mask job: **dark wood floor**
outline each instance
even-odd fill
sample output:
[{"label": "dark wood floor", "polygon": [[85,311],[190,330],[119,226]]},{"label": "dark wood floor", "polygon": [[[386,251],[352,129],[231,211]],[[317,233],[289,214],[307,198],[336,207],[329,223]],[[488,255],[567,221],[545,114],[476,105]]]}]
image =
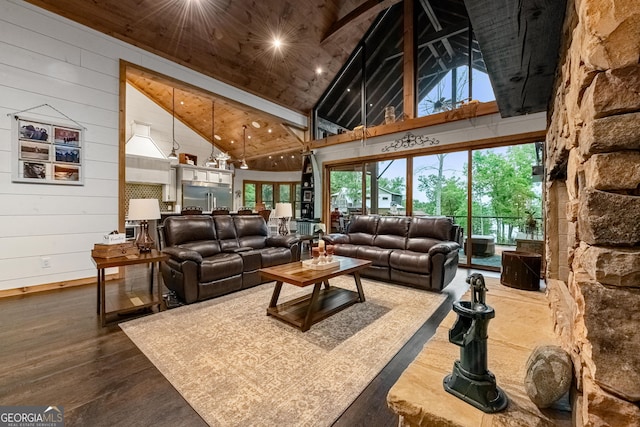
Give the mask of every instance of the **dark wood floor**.
[{"label": "dark wood floor", "polygon": [[[115,321],[103,329],[96,314],[96,285],[65,289],[18,297],[0,299],[0,405],[59,405],[64,407],[66,426],[149,426],[197,426],[206,424],[164,377],[120,329]],[[397,417],[386,408],[386,393],[406,367],[415,357],[449,311],[452,302],[467,289],[462,285],[446,287],[447,302],[430,318],[343,414],[335,426],[397,426]],[[129,269],[126,279],[137,282],[146,280],[144,269]],[[463,277],[467,274],[466,270],[458,273]]]}]

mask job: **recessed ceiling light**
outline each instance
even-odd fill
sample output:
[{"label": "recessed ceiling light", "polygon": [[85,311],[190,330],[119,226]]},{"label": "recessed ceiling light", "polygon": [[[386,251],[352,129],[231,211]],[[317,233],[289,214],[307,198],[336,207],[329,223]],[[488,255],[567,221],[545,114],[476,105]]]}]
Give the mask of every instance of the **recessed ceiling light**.
[{"label": "recessed ceiling light", "polygon": [[260,123],[259,123],[255,121],[254,121],[250,124],[255,128],[259,128],[261,127]]},{"label": "recessed ceiling light", "polygon": [[291,155],[291,158],[295,158],[295,156],[293,155]]},{"label": "recessed ceiling light", "polygon": [[268,132],[268,133],[272,133],[272,131],[269,127]]},{"label": "recessed ceiling light", "polygon": [[282,45],[282,42],[279,37],[274,37],[273,41],[272,39],[272,43],[275,49],[280,49]]},{"label": "recessed ceiling light", "polygon": [[217,135],[214,135],[214,137],[216,140],[220,140],[222,139],[219,135],[215,134]]},{"label": "recessed ceiling light", "polygon": [[281,159],[283,159],[285,157],[281,155]]},{"label": "recessed ceiling light", "polygon": [[230,143],[233,144],[234,144],[234,140],[231,140]]},{"label": "recessed ceiling light", "polygon": [[373,107],[373,104],[371,103],[368,105],[371,107]]},{"label": "recessed ceiling light", "polygon": [[181,101],[180,104],[183,105],[184,105],[184,101]]},{"label": "recessed ceiling light", "polygon": [[322,73],[322,71],[323,71],[321,67],[317,67],[316,70],[316,74],[318,74],[318,75]]},{"label": "recessed ceiling light", "polygon": [[272,157],[270,154],[268,158],[271,159]]},{"label": "recessed ceiling light", "polygon": [[347,92],[350,92],[350,88],[347,88]]},{"label": "recessed ceiling light", "polygon": [[251,139],[251,135],[248,135],[247,138],[250,139]]}]

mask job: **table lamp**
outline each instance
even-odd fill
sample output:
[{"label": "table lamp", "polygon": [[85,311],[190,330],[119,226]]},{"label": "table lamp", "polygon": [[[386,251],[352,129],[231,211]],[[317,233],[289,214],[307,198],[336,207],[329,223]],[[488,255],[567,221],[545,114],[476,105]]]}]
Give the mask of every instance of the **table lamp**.
[{"label": "table lamp", "polygon": [[155,247],[155,243],[148,232],[148,220],[156,220],[161,218],[160,214],[159,203],[157,199],[129,199],[129,210],[127,219],[133,221],[140,221],[140,231],[136,238],[135,242],[141,253],[149,252]]},{"label": "table lamp", "polygon": [[279,234],[284,235],[288,235],[290,230],[289,229],[289,222],[292,215],[292,203],[276,203],[275,212],[274,210],[273,216],[279,219],[279,225],[278,230]]}]

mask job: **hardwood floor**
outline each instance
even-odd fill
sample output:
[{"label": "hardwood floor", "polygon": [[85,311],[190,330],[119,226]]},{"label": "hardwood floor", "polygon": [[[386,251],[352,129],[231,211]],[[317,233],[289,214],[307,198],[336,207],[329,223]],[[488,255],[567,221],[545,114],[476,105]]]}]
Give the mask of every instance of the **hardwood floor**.
[{"label": "hardwood floor", "polygon": [[[114,426],[119,425],[196,426],[207,425],[147,358],[143,355],[114,322],[102,329],[96,310],[96,286],[92,285],[9,298],[0,300],[0,405],[59,405],[64,407],[66,426]],[[343,414],[336,422],[335,426],[397,426],[397,417],[386,408],[386,394],[407,365],[412,361],[449,311],[452,302],[466,290],[466,285],[446,287],[448,300],[421,328]],[[126,282],[146,280],[146,269],[129,267]],[[459,270],[458,277],[466,277],[468,270]],[[113,290],[118,287],[111,283],[106,287]]]}]

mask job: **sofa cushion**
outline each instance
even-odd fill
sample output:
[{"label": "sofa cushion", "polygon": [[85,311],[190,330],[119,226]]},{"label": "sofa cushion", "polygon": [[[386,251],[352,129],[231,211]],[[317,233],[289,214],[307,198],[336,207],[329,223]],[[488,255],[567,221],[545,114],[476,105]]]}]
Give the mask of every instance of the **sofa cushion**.
[{"label": "sofa cushion", "polygon": [[446,217],[414,217],[409,228],[408,237],[411,238],[430,238],[442,241],[446,241],[451,240],[453,224],[450,218]]},{"label": "sofa cushion", "polygon": [[359,246],[350,244],[341,244],[343,243],[334,245],[334,251],[335,255],[349,257],[353,258],[357,258],[357,253]]},{"label": "sofa cushion", "polygon": [[205,258],[203,260],[200,266],[200,282],[203,283],[215,281],[235,275],[241,274],[243,270],[243,264],[241,255],[230,253],[219,253],[219,254]]},{"label": "sofa cushion", "polygon": [[409,228],[406,249],[418,252],[427,252],[431,247],[440,242],[450,240],[453,225],[451,220],[446,217],[414,217]]},{"label": "sofa cushion", "polygon": [[292,262],[292,256],[291,252],[288,248],[278,247],[268,247],[260,250],[262,265],[263,268],[282,264]]},{"label": "sofa cushion", "polygon": [[227,251],[239,247],[236,231],[232,217],[228,215],[217,215],[213,217],[218,238],[220,243],[221,251]]},{"label": "sofa cushion", "polygon": [[386,249],[375,247],[359,246],[357,252],[357,258],[368,260],[372,261],[372,265],[375,266],[389,267],[389,259],[390,255],[394,250],[390,249]]},{"label": "sofa cushion", "polygon": [[365,245],[372,246],[376,230],[379,217],[367,215],[354,215],[350,222],[349,233],[350,243],[356,245]]},{"label": "sofa cushion", "polygon": [[177,245],[178,248],[191,250],[197,252],[204,258],[213,256],[221,252],[219,244],[217,240],[203,240],[201,241],[194,241]]},{"label": "sofa cushion", "polygon": [[248,272],[257,270],[261,268],[262,262],[261,250],[256,250],[252,249],[248,251],[244,251],[239,253],[243,260],[243,268],[244,272]]},{"label": "sofa cushion", "polygon": [[390,268],[408,272],[424,274],[429,274],[430,272],[429,255],[426,253],[410,251],[411,250],[394,250],[389,259]]},{"label": "sofa cushion", "polygon": [[203,216],[171,216],[166,218],[163,223],[165,246],[174,246],[187,242],[209,240],[214,240],[217,238],[216,231],[214,227],[213,219],[209,216],[201,215]]},{"label": "sofa cushion", "polygon": [[407,235],[411,219],[408,217],[380,217],[378,223],[376,234],[374,238],[373,244],[378,247],[382,248],[397,249],[405,249]]},{"label": "sofa cushion", "polygon": [[256,249],[264,248],[266,245],[266,240],[269,234],[266,222],[261,216],[257,215],[246,216],[237,216],[233,217],[235,227],[238,238],[238,242],[241,247],[250,247]]}]

